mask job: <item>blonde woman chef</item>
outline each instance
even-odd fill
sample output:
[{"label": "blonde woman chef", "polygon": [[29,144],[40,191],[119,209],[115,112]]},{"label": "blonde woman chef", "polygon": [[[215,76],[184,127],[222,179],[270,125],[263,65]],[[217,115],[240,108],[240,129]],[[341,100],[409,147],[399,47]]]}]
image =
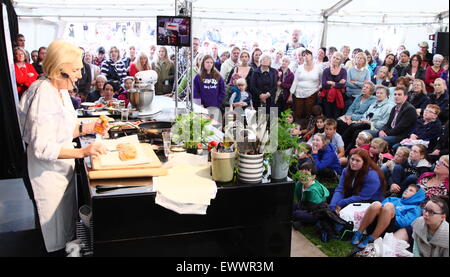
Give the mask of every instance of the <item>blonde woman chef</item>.
[{"label": "blonde woman chef", "polygon": [[87,156],[104,154],[107,150],[104,146],[98,143],[94,143],[83,148],[75,149],[72,143],[73,139],[85,133],[93,133],[96,122],[80,125],[77,121],[77,117],[68,90],[73,89],[73,84],[81,77],[82,61],[82,50],[66,41],[53,41],[47,49],[47,55],[43,62],[44,77],[34,82],[24,94],[19,105],[19,112],[20,122],[23,132],[23,139],[27,145],[28,171],[35,199],[45,245],[48,252],[53,252],[63,249],[66,243],[74,238],[75,231],[76,211],[75,187],[74,176],[75,158],[82,158]]}]

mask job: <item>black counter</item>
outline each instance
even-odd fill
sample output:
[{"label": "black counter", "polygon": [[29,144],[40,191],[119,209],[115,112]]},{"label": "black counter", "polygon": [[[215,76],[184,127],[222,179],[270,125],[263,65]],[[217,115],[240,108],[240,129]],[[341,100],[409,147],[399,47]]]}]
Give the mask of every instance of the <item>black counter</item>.
[{"label": "black counter", "polygon": [[[291,242],[291,221],[294,185],[292,181],[271,182],[267,180],[259,184],[241,184],[237,183],[219,184],[216,198],[212,199],[206,215],[181,215],[156,204],[151,178],[104,180],[93,180],[91,184],[86,175],[85,160],[77,160],[77,170],[79,205],[88,204],[92,209],[92,224],[90,229],[93,239],[93,256],[167,256],[186,257],[209,256],[232,257],[251,257],[280,256],[289,257]],[[141,188],[124,189],[98,194],[91,185],[105,183],[131,184],[135,182],[147,185]]]}]

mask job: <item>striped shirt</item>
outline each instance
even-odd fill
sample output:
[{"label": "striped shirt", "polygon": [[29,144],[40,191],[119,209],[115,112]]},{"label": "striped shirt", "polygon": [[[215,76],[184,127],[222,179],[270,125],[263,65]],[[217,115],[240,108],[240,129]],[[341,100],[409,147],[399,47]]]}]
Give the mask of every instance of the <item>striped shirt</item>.
[{"label": "striped shirt", "polygon": [[114,62],[110,59],[102,62],[101,67],[101,74],[106,76],[104,77],[106,77],[108,81],[112,81],[116,80],[121,82],[122,84],[122,80],[127,76],[127,69],[125,65],[122,60],[121,60]]}]

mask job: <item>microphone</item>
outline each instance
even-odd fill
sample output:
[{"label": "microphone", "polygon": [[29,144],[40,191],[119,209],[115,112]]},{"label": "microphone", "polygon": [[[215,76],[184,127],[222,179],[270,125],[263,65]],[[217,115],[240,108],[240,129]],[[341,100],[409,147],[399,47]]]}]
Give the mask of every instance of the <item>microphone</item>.
[{"label": "microphone", "polygon": [[78,91],[78,89],[76,85],[72,80],[68,74],[64,72],[61,72],[62,77],[68,79],[69,79],[69,80],[72,84],[73,88],[73,92],[77,93]]}]

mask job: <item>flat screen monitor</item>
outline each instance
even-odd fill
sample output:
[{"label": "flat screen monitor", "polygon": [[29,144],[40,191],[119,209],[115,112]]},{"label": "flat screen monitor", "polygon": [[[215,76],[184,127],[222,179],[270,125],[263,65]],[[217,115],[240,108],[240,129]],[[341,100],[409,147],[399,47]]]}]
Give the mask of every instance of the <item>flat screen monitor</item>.
[{"label": "flat screen monitor", "polygon": [[190,47],[191,41],[191,17],[179,16],[157,16],[157,44],[162,45],[184,47]]}]

